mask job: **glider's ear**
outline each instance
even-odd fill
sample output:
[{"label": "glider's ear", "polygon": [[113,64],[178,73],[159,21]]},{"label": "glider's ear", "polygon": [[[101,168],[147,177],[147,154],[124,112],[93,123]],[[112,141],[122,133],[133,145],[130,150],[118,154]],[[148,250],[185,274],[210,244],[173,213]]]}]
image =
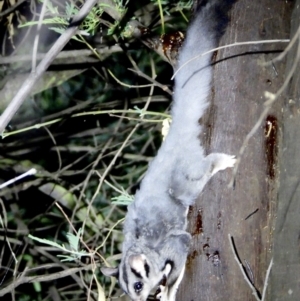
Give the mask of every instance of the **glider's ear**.
[{"label": "glider's ear", "polygon": [[116,267],[117,268],[107,267],[101,267],[100,269],[102,273],[106,276],[110,277],[114,277],[118,278],[119,272],[118,268]]}]

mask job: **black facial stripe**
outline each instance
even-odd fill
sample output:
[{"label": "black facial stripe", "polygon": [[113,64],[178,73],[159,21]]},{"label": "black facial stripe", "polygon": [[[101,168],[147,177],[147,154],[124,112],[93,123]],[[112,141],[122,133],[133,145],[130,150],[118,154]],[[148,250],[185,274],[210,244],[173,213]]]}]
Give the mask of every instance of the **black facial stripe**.
[{"label": "black facial stripe", "polygon": [[150,266],[146,263],[148,262],[145,262],[144,267],[146,273],[146,277],[149,278],[150,268]]},{"label": "black facial stripe", "polygon": [[143,276],[142,278],[141,274],[131,267],[131,272],[137,277],[141,279],[143,279]]},{"label": "black facial stripe", "polygon": [[137,227],[136,226],[135,233],[136,239],[138,239],[140,235],[140,229]]},{"label": "black facial stripe", "polygon": [[126,292],[130,291],[128,289],[128,276],[126,268],[126,266],[124,263],[123,268],[123,273],[122,277],[124,282],[125,282],[126,286],[126,290],[124,287],[123,289],[127,291]]}]

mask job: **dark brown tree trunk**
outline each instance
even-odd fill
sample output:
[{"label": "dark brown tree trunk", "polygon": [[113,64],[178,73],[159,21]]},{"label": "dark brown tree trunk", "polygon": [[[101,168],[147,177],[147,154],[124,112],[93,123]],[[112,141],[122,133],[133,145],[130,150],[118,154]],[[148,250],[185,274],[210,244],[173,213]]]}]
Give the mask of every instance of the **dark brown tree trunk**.
[{"label": "dark brown tree trunk", "polygon": [[[176,299],[183,301],[198,300],[216,300],[236,301],[255,300],[251,290],[244,279],[230,246],[228,234],[233,236],[237,252],[249,276],[258,290],[262,293],[264,280],[271,258],[274,257],[273,275],[276,270],[277,251],[273,248],[279,243],[279,248],[290,248],[276,241],[278,230],[274,231],[276,217],[280,215],[277,209],[281,210],[281,205],[277,206],[277,196],[279,183],[278,152],[281,147],[282,135],[282,109],[283,97],[274,104],[258,130],[250,140],[241,159],[236,178],[234,189],[228,187],[232,174],[231,170],[222,171],[214,177],[206,187],[196,205],[190,211],[190,232],[194,236],[187,264],[186,273]],[[286,44],[274,43],[232,47],[218,52],[217,59],[222,61],[215,65],[215,74],[211,109],[203,122],[207,125],[204,139],[209,153],[217,151],[237,155],[246,136],[258,120],[264,108],[264,91],[276,93],[283,83],[286,75],[284,61],[267,66],[261,64],[275,57],[274,51],[283,50]],[[230,44],[235,42],[264,40],[289,38],[291,14],[293,3],[289,1],[259,0],[239,0],[231,12],[231,22],[220,45]],[[282,197],[289,196],[288,203],[283,206],[296,211],[298,205],[298,235],[299,233],[299,202],[291,197],[299,180],[295,170],[295,185],[287,187],[289,194],[280,193]],[[290,264],[299,267],[299,241],[283,242],[285,244],[292,244],[297,251]],[[291,124],[294,128],[299,123],[293,135],[300,135],[300,119],[296,120],[297,110]],[[297,169],[297,160],[291,154],[288,161]],[[268,300],[276,300],[269,286]],[[296,157],[297,145],[294,143],[293,153]],[[279,300],[297,300],[294,294],[294,299],[277,298]],[[283,259],[282,266],[287,262]],[[282,177],[285,164],[281,172]],[[289,269],[285,265],[285,272]],[[295,230],[292,238],[295,239]],[[299,107],[297,101],[295,107]],[[298,264],[293,260],[298,260]]]}]

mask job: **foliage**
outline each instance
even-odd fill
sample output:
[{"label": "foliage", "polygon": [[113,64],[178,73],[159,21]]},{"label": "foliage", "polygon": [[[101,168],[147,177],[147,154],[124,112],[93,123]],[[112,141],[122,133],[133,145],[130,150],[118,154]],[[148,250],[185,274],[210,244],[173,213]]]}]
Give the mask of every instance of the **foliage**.
[{"label": "foliage", "polygon": [[[72,2],[66,2],[65,10],[64,14],[60,14],[58,6],[54,6],[52,2],[44,0],[38,0],[46,6],[46,15],[50,16],[42,19],[42,24],[55,25],[48,28],[60,34],[61,34],[66,30],[69,25],[69,23],[73,16],[78,14],[79,8]],[[104,11],[102,7],[106,4],[99,3],[97,6],[93,7],[90,13],[86,17],[83,21],[79,28],[80,29],[79,34],[86,36],[93,35],[96,33],[97,29],[100,24],[100,18]],[[20,28],[39,24],[39,21],[31,21],[23,24],[19,26]],[[84,41],[80,38],[76,36],[72,38],[80,42]]]},{"label": "foliage", "polygon": [[[140,15],[144,8],[154,18],[159,15],[159,9],[155,2],[135,3],[128,1],[114,0],[109,7],[100,4],[94,8],[80,28],[79,35],[67,45],[71,57],[55,61],[51,70],[50,82],[59,79],[59,83],[31,96],[12,121],[2,137],[0,166],[1,184],[12,179],[14,183],[0,189],[0,229],[1,233],[0,278],[0,296],[7,289],[5,297],[13,295],[14,300],[49,300],[53,289],[62,299],[75,300],[108,296],[118,297],[121,293],[113,280],[104,278],[99,272],[99,265],[115,265],[121,251],[122,235],[122,225],[127,205],[131,202],[149,162],[154,155],[162,140],[161,130],[163,121],[167,119],[171,95],[165,92],[171,84],[172,69],[155,54],[147,49],[138,41],[121,39],[114,30],[115,26],[124,29],[123,18],[131,19],[138,18],[149,27],[149,15]],[[36,37],[34,29],[38,22],[41,5],[47,5],[38,50],[46,52],[57,35],[66,29],[72,16],[77,13],[83,1],[66,1],[65,5],[56,0],[38,2],[31,0],[18,12],[26,15],[26,21],[19,27],[21,19],[11,24],[15,30],[16,50],[4,46],[7,37],[2,36],[3,56],[14,53],[14,61],[7,67],[2,84],[21,81],[18,77],[30,71],[31,61],[23,57],[31,52]],[[183,29],[187,23],[177,11],[178,7],[170,1],[160,4],[164,15],[166,11],[179,22],[165,21],[167,31],[176,24]],[[77,75],[63,81],[59,75],[75,67]],[[36,169],[37,173],[21,179],[16,177],[32,168]],[[92,48],[94,54],[81,57],[76,53]],[[117,40],[121,47],[115,52],[110,50]],[[160,28],[160,24],[154,24],[155,29]],[[63,244],[67,236],[68,246]]]},{"label": "foliage", "polygon": [[51,241],[47,239],[43,239],[30,235],[28,237],[43,244],[44,244],[55,247],[55,248],[70,254],[69,256],[63,255],[56,255],[59,257],[64,258],[60,260],[63,261],[69,261],[80,260],[82,256],[88,256],[88,253],[84,250],[79,250],[79,245],[80,237],[82,234],[82,229],[79,229],[76,236],[72,233],[68,232],[66,235],[66,237],[68,241],[70,247],[68,248],[65,247],[64,244],[60,245],[58,243]]}]

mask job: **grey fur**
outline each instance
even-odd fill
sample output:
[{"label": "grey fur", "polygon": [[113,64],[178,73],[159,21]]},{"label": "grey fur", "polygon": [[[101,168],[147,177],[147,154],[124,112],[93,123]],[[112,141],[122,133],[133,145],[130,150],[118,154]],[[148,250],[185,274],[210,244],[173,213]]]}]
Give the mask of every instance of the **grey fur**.
[{"label": "grey fur", "polygon": [[[174,99],[172,110],[172,122],[169,132],[158,153],[151,163],[132,204],[128,208],[124,226],[123,256],[118,270],[119,274],[119,282],[124,291],[135,301],[145,301],[151,290],[156,289],[163,279],[167,279],[165,286],[161,286],[160,300],[175,300],[176,291],[182,277],[191,239],[190,234],[186,232],[187,214],[188,206],[192,205],[211,176],[220,170],[233,166],[235,162],[234,156],[216,153],[206,156],[198,138],[201,130],[198,120],[203,114],[208,105],[207,99],[211,90],[212,68],[210,64],[212,53],[200,57],[180,69],[175,78]],[[211,1],[202,1],[195,18],[188,29],[187,36],[180,54],[177,69],[189,60],[216,47],[220,35],[219,28],[220,15],[225,16],[222,21],[226,20],[226,13],[233,1],[213,0]],[[143,283],[143,289],[135,291],[134,287],[135,283]],[[117,269],[103,272],[107,275],[117,275]]]}]

